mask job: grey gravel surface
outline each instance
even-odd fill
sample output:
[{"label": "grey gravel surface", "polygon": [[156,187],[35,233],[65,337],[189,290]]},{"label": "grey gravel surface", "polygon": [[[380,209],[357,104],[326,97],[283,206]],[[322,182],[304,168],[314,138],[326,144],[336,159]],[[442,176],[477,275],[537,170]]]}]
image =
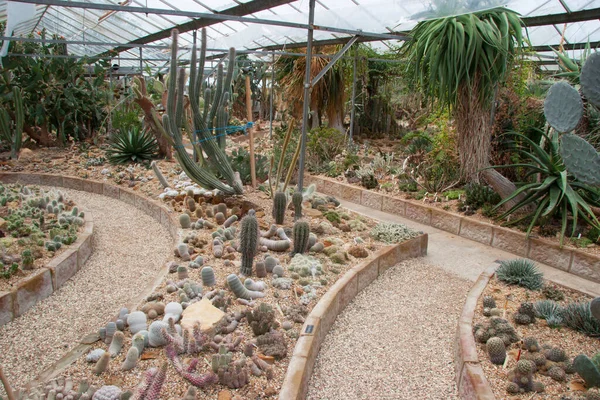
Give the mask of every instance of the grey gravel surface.
[{"label": "grey gravel surface", "polygon": [[63,190],[76,204],[92,212],[95,224],[93,245],[94,251],[82,269],[69,281],[50,297],[37,304],[24,315],[0,328],[0,362],[13,386],[19,387],[27,383],[71,349],[83,335],[93,332],[103,325],[155,278],[159,270],[171,253],[172,241],[167,231],[154,219],[126,203],[100,195],[68,190]]},{"label": "grey gravel surface", "polygon": [[458,317],[472,283],[418,259],[414,259],[399,264],[387,271],[358,295],[338,317],[326,338],[320,351],[309,386],[308,400],[361,399],[456,399],[453,353],[453,342]]}]

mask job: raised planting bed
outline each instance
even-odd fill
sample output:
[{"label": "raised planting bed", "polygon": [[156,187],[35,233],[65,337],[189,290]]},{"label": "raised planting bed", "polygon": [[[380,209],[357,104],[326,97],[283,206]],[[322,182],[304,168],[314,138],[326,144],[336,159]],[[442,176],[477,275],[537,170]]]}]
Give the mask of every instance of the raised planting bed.
[{"label": "raised planting bed", "polygon": [[451,212],[413,200],[408,200],[382,193],[375,192],[361,187],[340,182],[334,179],[321,176],[309,176],[305,180],[316,185],[317,191],[345,200],[371,208],[404,217],[490,246],[495,247],[522,257],[527,257],[531,259],[595,282],[600,282],[600,255],[585,250],[567,246],[559,246],[558,242],[542,238],[527,237],[524,233],[489,223],[476,218]]},{"label": "raised planting bed", "polygon": [[[296,343],[309,333],[305,328],[319,316],[310,313],[314,308],[322,311],[331,322],[355,294],[385,269],[404,259],[425,255],[428,236],[397,226],[380,225],[375,231],[376,222],[336,207],[335,199],[321,199],[316,210],[308,198],[303,204],[303,218],[312,233],[308,243],[312,251],[292,256],[290,253],[303,234],[295,229],[294,214],[290,208],[283,209],[284,221],[273,229],[273,200],[250,189],[245,197],[223,198],[202,190],[180,191],[178,195],[167,197],[165,203],[172,211],[167,219],[181,241],[174,248],[175,260],[164,268],[170,272],[139,305],[132,305],[110,324],[87,336],[84,341],[94,342],[73,352],[74,363],[63,361],[43,376],[48,379],[58,375],[78,381],[84,380],[97,387],[114,384],[122,390],[136,390],[136,386],[146,375],[142,373],[153,367],[167,369],[162,393],[171,398],[182,398],[192,383],[203,388],[198,390],[197,398],[274,398],[279,395],[288,367],[296,358]],[[259,252],[253,261],[252,282],[244,280],[240,273],[242,220],[255,218],[261,232]],[[113,351],[123,339],[121,350],[115,357],[102,356],[100,364],[86,361],[91,350],[107,351],[112,347],[102,339],[112,335]],[[193,334],[176,334],[166,321],[171,317],[178,320],[183,310],[181,324],[187,328],[194,327],[193,315],[200,315],[200,329]],[[145,333],[132,334],[132,328],[149,332],[149,340],[154,346],[144,348],[139,359],[133,357],[132,343],[143,344]],[[242,291],[238,299],[232,289],[241,290],[235,283],[239,277],[253,293],[249,297]],[[321,340],[329,327],[324,320],[311,331]],[[128,353],[130,362],[137,361],[130,371],[121,370]],[[195,351],[188,346],[193,336],[198,346]],[[319,300],[326,298],[332,307],[327,307]],[[395,240],[398,244],[387,244],[381,240]],[[116,326],[124,328],[120,333],[113,333]],[[117,188],[121,200],[125,191]],[[189,362],[197,363],[196,369],[190,367]],[[184,337],[188,345],[182,349]],[[109,363],[103,371],[102,362]],[[164,340],[172,344],[166,347]]]},{"label": "raised planting bed", "polygon": [[38,302],[48,297],[65,283],[81,268],[92,252],[93,220],[91,213],[82,211],[59,191],[53,190],[44,190],[32,185],[0,183],[0,244],[2,251],[0,266],[0,325],[6,324],[24,313]]},{"label": "raised planting bed", "polygon": [[[529,287],[542,286],[535,290],[511,284],[499,279],[494,273],[496,266],[492,266],[482,273],[469,294],[458,325],[455,356],[459,394],[463,399],[528,399],[532,398],[584,400],[596,398],[598,391],[590,387],[578,373],[578,367],[572,362],[581,354],[591,358],[599,351],[600,320],[595,319],[589,312],[590,296],[541,279],[534,285],[524,284]],[[500,278],[505,279],[501,272]]]}]

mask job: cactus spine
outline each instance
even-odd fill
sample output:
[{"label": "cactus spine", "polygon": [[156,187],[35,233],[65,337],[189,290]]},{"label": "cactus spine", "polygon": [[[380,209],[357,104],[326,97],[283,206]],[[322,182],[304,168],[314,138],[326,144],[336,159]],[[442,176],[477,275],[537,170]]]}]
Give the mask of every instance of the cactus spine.
[{"label": "cactus spine", "polygon": [[17,159],[22,143],[22,137],[24,118],[23,106],[21,89],[15,86],[12,90],[14,103],[15,116],[14,125],[12,119],[4,107],[0,111],[0,138],[11,144],[11,158]]},{"label": "cactus spine", "polygon": [[280,225],[284,223],[285,211],[287,204],[287,195],[283,192],[276,192],[273,201],[273,215],[276,224]]},{"label": "cactus spine", "polygon": [[303,253],[307,251],[310,234],[310,230],[308,222],[304,221],[299,221],[294,224],[293,233],[294,245],[292,254]]},{"label": "cactus spine", "polygon": [[[230,163],[224,151],[219,145],[212,134],[213,128],[219,129],[224,127],[213,127],[212,122],[218,109],[228,97],[223,94],[229,92],[235,63],[235,50],[230,48],[227,78],[224,83],[222,77],[222,71],[218,77],[217,87],[206,120],[205,115],[199,108],[199,98],[203,80],[204,63],[206,51],[206,32],[203,28],[200,56],[200,66],[197,65],[197,49],[195,43],[192,52],[189,92],[189,96],[193,119],[193,127],[189,126],[183,115],[183,110],[185,79],[185,69],[177,70],[177,60],[178,30],[172,30],[172,45],[167,103],[167,113],[163,115],[164,134],[176,150],[176,157],[185,173],[194,181],[207,189],[217,189],[227,194],[243,194],[243,186],[235,179],[235,175]],[[201,166],[193,160],[187,152],[183,144],[181,131],[184,127],[199,157],[204,153],[208,156],[206,161],[224,177],[228,184],[223,183],[207,168]],[[206,97],[205,104],[210,100]]]},{"label": "cactus spine", "polygon": [[294,208],[294,216],[295,220],[302,218],[302,206],[303,196],[301,192],[297,191],[293,193],[292,197],[292,201]]},{"label": "cactus spine", "polygon": [[240,243],[241,261],[240,273],[249,277],[252,273],[253,261],[258,249],[259,229],[257,218],[254,213],[249,213],[241,221]]}]

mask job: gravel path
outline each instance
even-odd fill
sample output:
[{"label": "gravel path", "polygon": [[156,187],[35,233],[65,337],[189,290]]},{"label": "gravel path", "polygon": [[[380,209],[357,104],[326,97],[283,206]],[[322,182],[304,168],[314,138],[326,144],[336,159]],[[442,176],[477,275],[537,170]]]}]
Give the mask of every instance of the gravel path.
[{"label": "gravel path", "polygon": [[51,296],[33,307],[23,316],[0,328],[0,361],[12,385],[17,387],[29,382],[73,347],[82,336],[99,328],[125,304],[151,282],[171,252],[172,241],[167,231],[154,219],[126,203],[100,195],[68,190],[62,190],[77,204],[92,211],[95,225],[94,250],[84,267],[69,281]]},{"label": "gravel path", "polygon": [[402,263],[390,269],[360,293],[336,320],[321,348],[309,386],[308,400],[361,399],[456,399],[453,358],[453,341],[458,317],[471,283],[415,258]]}]

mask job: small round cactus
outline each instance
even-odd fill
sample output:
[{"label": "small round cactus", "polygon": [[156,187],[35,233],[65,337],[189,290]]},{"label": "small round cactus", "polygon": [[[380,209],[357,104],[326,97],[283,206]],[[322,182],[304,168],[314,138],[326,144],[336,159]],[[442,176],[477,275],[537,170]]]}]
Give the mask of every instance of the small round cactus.
[{"label": "small round cactus", "polygon": [[493,309],[491,308],[496,308],[496,303],[495,299],[491,296],[484,296],[483,299],[483,307],[486,308]]},{"label": "small round cactus", "polygon": [[552,378],[554,380],[560,382],[565,381],[566,377],[566,374],[564,370],[558,366],[555,365],[550,368],[547,372],[548,376]]},{"label": "small round cactus", "polygon": [[549,350],[545,352],[546,358],[551,361],[556,362],[561,362],[566,360],[567,358],[566,354],[564,350],[558,347],[554,347]]},{"label": "small round cactus", "polygon": [[189,215],[184,213],[180,215],[179,220],[180,224],[183,229],[189,229],[191,225],[191,220]]},{"label": "small round cactus", "polygon": [[506,351],[505,344],[503,340],[497,337],[493,337],[487,340],[486,346],[488,354],[492,363],[498,365],[502,365],[506,358]]},{"label": "small round cactus", "polygon": [[216,283],[213,267],[207,266],[203,267],[201,271],[201,275],[203,286],[211,287],[215,285]]}]

